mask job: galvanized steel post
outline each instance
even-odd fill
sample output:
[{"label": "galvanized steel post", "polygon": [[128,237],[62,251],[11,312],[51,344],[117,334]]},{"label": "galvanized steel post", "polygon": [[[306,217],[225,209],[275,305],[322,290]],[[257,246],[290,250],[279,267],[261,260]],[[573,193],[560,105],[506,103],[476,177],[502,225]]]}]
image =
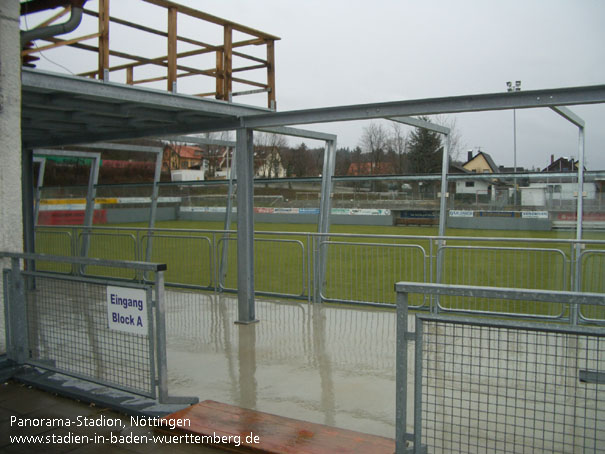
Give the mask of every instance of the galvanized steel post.
[{"label": "galvanized steel post", "polygon": [[406,450],[406,433],[407,423],[406,419],[407,409],[407,376],[408,354],[408,292],[397,292],[397,298],[396,321],[396,413],[396,430],[395,434],[396,450],[396,454],[403,454]]},{"label": "galvanized steel post", "polygon": [[[578,183],[577,214],[576,237],[578,241],[582,240],[583,232],[583,207],[584,173],[585,147],[585,131],[583,126],[578,126],[579,133]],[[574,289],[581,292],[581,284],[580,280],[581,272],[581,265],[582,243],[578,242],[575,246],[575,268]],[[575,304],[570,305],[570,322],[574,325],[578,323],[579,313],[579,306]]]},{"label": "galvanized steel post", "polygon": [[100,154],[97,153],[91,164],[90,174],[86,199],[86,203],[84,219],[84,225],[85,239],[82,248],[82,256],[87,258],[90,246],[90,235],[91,233],[90,228],[93,224],[95,199],[96,195],[96,187],[98,180],[100,161]]},{"label": "galvanized steel post", "polygon": [[254,286],[254,245],[253,186],[254,170],[253,147],[253,129],[239,128],[237,132],[236,158],[237,166],[237,237],[238,275],[237,279],[238,285],[238,318],[236,322],[246,324],[256,322],[255,313]]},{"label": "galvanized steel post", "polygon": [[[324,156],[322,179],[320,198],[320,209],[318,223],[318,233],[323,234],[329,233],[330,228],[331,198],[333,186],[332,178],[334,174],[335,159],[336,151],[336,140],[326,140]],[[321,247],[324,237],[320,237],[317,244],[317,248],[315,251],[315,274],[314,297],[314,302],[321,302],[321,294],[324,287],[326,270],[326,263],[327,251]]]},{"label": "galvanized steel post", "polygon": [[423,352],[423,327],[422,320],[416,317],[415,333],[414,372],[414,427],[413,434],[414,452],[421,452],[422,444],[422,400]]},{"label": "galvanized steel post", "polygon": [[167,368],[166,345],[165,314],[165,304],[164,271],[159,270],[155,272],[156,276],[155,283],[155,303],[156,325],[156,343],[157,359],[159,403],[167,402],[169,393],[168,388],[168,375]]},{"label": "galvanized steel post", "polygon": [[46,162],[46,158],[42,157],[34,157],[33,162],[39,164],[38,176],[36,184],[35,201],[34,215],[33,219],[34,227],[38,223],[39,207],[40,209],[41,192],[43,184],[45,169]]},{"label": "galvanized steel post", "polygon": [[157,206],[159,195],[159,185],[161,177],[162,162],[163,156],[163,150],[160,148],[157,152],[155,165],[153,186],[152,191],[148,225],[149,229],[148,234],[148,239],[146,251],[145,261],[151,262],[152,252],[153,228],[155,227],[155,223],[157,210]]},{"label": "galvanized steel post", "polygon": [[[235,156],[236,152],[234,148],[234,156],[232,157],[231,166],[229,166],[229,148],[226,152],[227,163],[227,167],[229,170],[228,188],[226,210],[224,222],[224,230],[226,231],[231,229],[232,214],[234,185],[234,172],[237,172],[237,168]],[[224,286],[228,270],[228,258],[229,234],[223,234],[223,245],[219,271],[217,289],[221,290]]]},{"label": "galvanized steel post", "polygon": [[7,357],[19,364],[25,363],[28,357],[28,330],[24,281],[20,267],[20,258],[11,257],[11,264],[8,314],[7,327],[8,334]]},{"label": "galvanized steel post", "polygon": [[447,176],[449,164],[449,158],[450,138],[449,133],[444,133],[443,148],[442,165],[441,182],[440,205],[439,230],[439,236],[445,236],[445,232],[447,211],[448,185],[447,180]]},{"label": "galvanized steel post", "polygon": [[[34,227],[35,221],[34,217],[33,168],[33,149],[22,148],[22,172],[21,179],[23,228],[23,237],[24,251],[28,253],[34,253],[35,247],[35,238]],[[26,260],[26,268],[32,272],[34,268],[34,262],[30,260]]]}]

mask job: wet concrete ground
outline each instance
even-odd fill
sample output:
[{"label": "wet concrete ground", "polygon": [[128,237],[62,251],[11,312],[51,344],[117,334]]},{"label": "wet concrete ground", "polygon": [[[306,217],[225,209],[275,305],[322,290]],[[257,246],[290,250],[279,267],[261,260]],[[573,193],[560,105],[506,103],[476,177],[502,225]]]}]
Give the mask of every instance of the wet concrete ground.
[{"label": "wet concrete ground", "polygon": [[[234,298],[213,295],[167,292],[167,318],[169,387],[172,394],[190,395],[273,414],[390,438],[395,436],[395,382],[396,312],[392,310],[277,301],[257,300],[256,313],[259,323],[250,325],[236,325],[237,303]],[[529,330],[433,323],[424,324],[423,335],[425,389],[423,413],[424,436],[431,452],[484,453],[489,452],[574,452],[581,449],[605,453],[605,400],[598,384],[579,381],[582,371],[597,371],[605,359],[603,343],[598,336],[567,335]],[[408,396],[413,396],[413,353],[411,344],[408,351]],[[412,431],[412,398],[408,402],[408,432]],[[414,315],[409,318],[409,328],[414,331]]]},{"label": "wet concrete ground", "polygon": [[248,325],[234,325],[237,314],[237,301],[232,297],[191,293],[167,292],[167,326],[169,386],[170,394],[199,396],[200,401],[208,399],[283,416],[393,438],[395,433],[395,311],[342,307],[292,302],[257,300],[255,313],[260,323]]},{"label": "wet concrete ground", "polygon": [[[170,394],[192,396],[297,419],[392,438],[395,431],[395,360],[396,332],[394,311],[256,299],[258,324],[236,325],[237,300],[221,295],[167,291],[166,310]],[[599,385],[578,381],[581,371],[599,370],[605,349],[597,338],[476,327],[438,326],[433,324],[424,328],[424,344],[428,355],[425,367],[428,378],[426,436],[433,452],[572,452],[576,447],[604,453],[605,405]],[[34,416],[40,411],[65,417],[101,410],[76,403],[52,403],[53,396],[42,392],[20,390],[10,386],[0,390],[0,452],[33,452],[22,446],[8,446],[8,436],[14,433],[7,424],[11,415]],[[188,452],[189,446],[182,446],[177,450],[163,446],[116,445],[116,452]],[[34,449],[52,452],[102,452],[103,446],[73,446],[68,450]],[[411,379],[408,384],[408,395],[412,396]],[[413,368],[408,362],[408,379]]]}]

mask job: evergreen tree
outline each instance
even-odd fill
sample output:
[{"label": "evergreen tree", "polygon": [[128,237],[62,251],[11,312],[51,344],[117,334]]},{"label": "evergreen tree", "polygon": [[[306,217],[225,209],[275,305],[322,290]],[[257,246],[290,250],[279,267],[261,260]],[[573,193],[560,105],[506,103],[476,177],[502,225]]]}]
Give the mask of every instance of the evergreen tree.
[{"label": "evergreen tree", "polygon": [[[408,142],[408,159],[410,172],[414,174],[437,173],[441,172],[442,155],[443,149],[441,145],[441,138],[438,133],[422,128],[415,128],[410,134]],[[422,119],[428,121],[427,117]]]}]

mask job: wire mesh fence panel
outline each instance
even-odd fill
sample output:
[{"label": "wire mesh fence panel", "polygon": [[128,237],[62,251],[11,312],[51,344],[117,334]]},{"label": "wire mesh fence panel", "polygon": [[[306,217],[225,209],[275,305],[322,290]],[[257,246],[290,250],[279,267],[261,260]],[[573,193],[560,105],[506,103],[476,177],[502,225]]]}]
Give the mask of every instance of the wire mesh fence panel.
[{"label": "wire mesh fence panel", "polygon": [[[394,283],[403,280],[415,282],[427,282],[427,275],[426,254],[423,247],[413,244],[391,244],[363,242],[359,243],[349,242],[327,241],[321,243],[320,248],[325,252],[327,257],[325,286],[322,296],[326,300],[342,302],[366,302],[395,304],[396,295],[393,289]],[[424,305],[425,299],[422,295],[411,295],[410,300],[410,307],[419,307]]]},{"label": "wire mesh fence panel", "polygon": [[[107,285],[86,280],[72,280],[28,275],[26,282],[27,322],[30,354],[29,362],[35,365],[110,386],[135,392],[155,398],[155,380],[152,324],[148,323],[147,335],[111,330],[108,325]],[[145,287],[149,304],[145,305],[147,320],[152,320],[149,289]]]},{"label": "wire mesh fence panel", "polygon": [[[78,251],[87,250],[86,257],[110,260],[125,261],[136,261],[140,259],[139,255],[135,235],[130,233],[106,232],[80,232],[78,236]],[[137,278],[137,272],[133,269],[117,268],[97,266],[92,265],[82,269],[82,274],[89,276],[114,277],[114,278],[131,279]]]},{"label": "wire mesh fence panel", "polygon": [[[568,286],[567,260],[564,252],[558,249],[505,247],[459,246],[444,246],[439,249],[438,254],[441,261],[441,278],[440,283],[458,285],[488,286],[492,287],[561,290],[566,290]],[[562,317],[567,308],[561,304],[526,301],[513,301],[460,296],[443,296],[438,299],[441,309],[544,316],[551,317]]]},{"label": "wire mesh fence panel", "polygon": [[293,239],[257,238],[255,242],[255,288],[260,292],[280,295],[304,296],[306,288],[305,284],[306,274],[306,255],[305,246],[302,241]]},{"label": "wire mesh fence panel", "polygon": [[429,320],[423,319],[422,357],[422,427],[423,441],[431,453],[572,453],[605,453],[605,396],[602,377],[605,370],[605,333],[597,331],[549,330],[549,325],[544,324],[544,329],[517,327],[490,326],[489,322],[473,324],[462,324],[455,321]]},{"label": "wire mesh fence panel", "polygon": [[[54,229],[52,230],[39,227],[35,230],[35,252],[39,254],[43,254],[63,256],[69,256],[74,255],[73,246],[73,237],[71,232],[67,230],[60,230]],[[35,264],[40,271],[49,271],[63,273],[70,273],[72,269],[71,265],[66,263],[49,262],[40,260]]]},{"label": "wire mesh fence panel", "polygon": [[[254,273],[255,291],[259,293],[290,297],[299,297],[304,296],[306,292],[307,264],[306,260],[307,250],[303,241],[297,239],[255,238],[254,243]],[[220,270],[224,270],[225,274],[221,281],[221,288],[232,291],[237,288],[237,238],[224,238],[218,240],[217,255]],[[223,252],[227,246],[227,254]]]},{"label": "wire mesh fence panel", "polygon": [[[141,254],[145,254],[151,245],[151,254],[148,261],[167,264],[167,270],[164,274],[166,284],[188,286],[209,289],[214,289],[215,263],[211,238],[206,236],[174,235],[153,234],[155,235],[143,235],[141,243]],[[152,273],[148,273],[147,279],[153,279]]]},{"label": "wire mesh fence panel", "polygon": [[[601,250],[587,250],[582,253],[580,259],[581,268],[580,291],[596,293],[605,293],[605,251]],[[605,321],[605,308],[597,306],[580,306],[580,314],[583,318],[594,321],[596,320],[601,321]]]}]

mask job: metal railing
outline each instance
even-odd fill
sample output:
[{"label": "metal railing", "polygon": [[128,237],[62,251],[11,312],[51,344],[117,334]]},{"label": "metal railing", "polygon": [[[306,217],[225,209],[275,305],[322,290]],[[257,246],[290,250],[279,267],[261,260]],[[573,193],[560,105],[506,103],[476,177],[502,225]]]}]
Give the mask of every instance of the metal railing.
[{"label": "metal railing", "polygon": [[[0,257],[11,258],[11,268],[3,271],[4,302],[6,317],[6,349],[8,358],[18,364],[34,366],[159,400],[160,403],[180,403],[191,402],[192,398],[175,398],[168,395],[164,298],[164,273],[166,266],[162,264],[34,254],[23,254],[0,252]],[[132,271],[134,275],[141,276],[146,272],[155,272],[155,283],[101,276],[108,274],[118,274],[115,270]],[[92,270],[114,270],[108,273],[96,272],[96,278],[86,275]]]},{"label": "metal railing", "polygon": [[[96,10],[84,9],[82,23],[78,29],[80,36],[67,38],[47,37],[39,38],[49,44],[31,47],[27,46],[20,52],[25,62],[36,61],[38,53],[64,47],[79,49],[84,57],[81,61],[87,62],[87,52],[96,58],[88,60],[89,69],[77,75],[108,81],[111,74],[128,85],[152,84],[165,83],[167,91],[176,93],[179,80],[188,86],[188,91],[197,90],[193,95],[229,101],[235,96],[267,93],[267,107],[274,109],[276,104],[275,81],[275,42],[279,37],[166,0],[139,0],[138,4],[141,14],[138,19],[145,19],[150,11],[166,13],[167,25],[159,28],[154,24],[135,23],[110,13],[110,0],[99,0]],[[194,24],[197,32],[216,26],[216,30],[207,32],[207,39],[219,32],[221,37],[219,43],[213,44],[186,35],[185,29]],[[148,49],[165,49],[155,56],[143,55],[142,49],[136,49],[137,38],[145,40]],[[70,10],[66,8],[46,20],[39,26],[46,26],[59,20]],[[126,29],[132,34],[128,40],[118,38]],[[188,47],[186,51],[178,51],[176,45]],[[200,85],[207,88],[203,93],[199,93]],[[264,54],[257,51],[256,47],[264,48]],[[116,36],[110,41],[110,32]]]},{"label": "metal railing", "polygon": [[[532,238],[453,237],[389,235],[326,234],[297,232],[257,232],[255,240],[255,287],[257,294],[300,299],[393,307],[395,299],[392,289],[393,282],[403,279],[410,281],[567,291],[572,290],[596,292],[604,292],[601,276],[605,257],[605,241]],[[237,277],[236,231],[147,228],[92,227],[84,234],[81,227],[44,227],[36,229],[36,252],[78,256],[85,235],[90,245],[90,256],[107,259],[149,260],[169,264],[165,277],[167,285],[184,288],[230,292],[236,291]],[[417,309],[526,316],[565,320],[572,315],[558,304],[530,301],[481,299],[476,297],[414,295],[412,305]],[[605,312],[597,309],[577,313],[581,322],[605,321]],[[323,280],[319,273],[321,260],[325,260]],[[99,270],[92,268],[86,270],[87,275],[99,274]],[[581,254],[575,254],[578,247],[584,247]],[[136,278],[123,273],[120,277]]]},{"label": "metal railing", "polygon": [[[605,396],[601,389],[605,382],[605,332],[602,328],[570,326],[515,320],[431,314],[416,314],[415,331],[410,331],[408,316],[408,295],[413,293],[546,302],[569,306],[592,306],[601,309],[605,308],[604,294],[401,282],[396,284],[397,300],[396,407],[396,452],[467,453],[502,452],[605,452]],[[412,350],[410,341],[414,341],[413,363],[407,360]],[[408,376],[414,376],[413,386],[408,386]],[[406,450],[406,442],[413,442],[413,449]],[[412,413],[412,423],[408,424],[407,413]],[[414,364],[413,375],[408,369],[408,364]],[[413,403],[408,401],[408,394],[413,394]]]}]

